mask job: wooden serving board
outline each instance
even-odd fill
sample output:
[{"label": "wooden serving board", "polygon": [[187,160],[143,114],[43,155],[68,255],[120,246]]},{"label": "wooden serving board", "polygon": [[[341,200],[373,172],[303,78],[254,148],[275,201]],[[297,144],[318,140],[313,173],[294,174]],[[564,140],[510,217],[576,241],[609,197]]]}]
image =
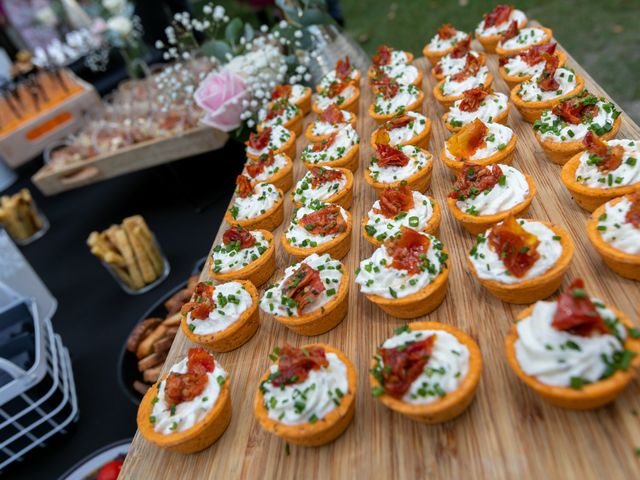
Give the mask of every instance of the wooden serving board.
[{"label": "wooden serving board", "polygon": [[[371,396],[368,378],[369,361],[377,346],[405,322],[388,316],[360,294],[352,275],[361,260],[371,255],[374,248],[360,236],[360,221],[377,197],[364,180],[364,168],[372,153],[369,137],[376,124],[365,114],[373,96],[363,81],[357,128],[361,138],[360,168],[355,175],[354,200],[351,211],[354,221],[351,251],[343,261],[351,274],[349,315],[336,329],[311,339],[293,334],[264,313],[258,334],[236,351],[215,356],[230,371],[233,409],[232,423],[218,442],[201,453],[189,456],[170,453],[150,445],[137,433],[126,460],[121,478],[305,479],[310,478],[412,478],[561,479],[640,478],[640,459],[634,451],[640,446],[640,383],[636,379],[612,405],[595,411],[573,412],[551,406],[531,392],[509,368],[504,353],[503,340],[522,306],[507,305],[488,294],[471,275],[464,261],[474,239],[458,225],[443,203],[454,179],[439,158],[439,152],[448,136],[440,118],[444,112],[431,93],[434,83],[427,60],[420,58],[414,63],[425,72],[424,89],[426,100],[423,110],[433,122],[433,137],[429,148],[436,160],[430,193],[444,207],[440,237],[450,253],[449,291],[442,306],[425,318],[462,328],[480,344],[485,364],[475,401],[463,415],[449,423],[433,426],[417,423],[389,410]],[[285,341],[297,346],[314,341],[322,341],[343,350],[356,365],[358,375],[356,416],[344,435],[329,445],[317,448],[291,447],[288,455],[284,441],[263,431],[253,414],[254,397],[260,377],[270,364],[268,352]],[[575,256],[564,283],[577,276],[583,277],[590,291],[619,308],[637,322],[640,283],[616,277],[604,264],[586,237],[585,224],[588,216],[572,200],[559,178],[560,167],[548,161],[535,140],[531,127],[513,109],[509,123],[519,137],[514,165],[534,178],[539,188],[529,213],[532,218],[548,220],[568,230],[576,245]],[[189,343],[180,332],[170,352],[165,369],[186,353]],[[618,138],[640,139],[640,129],[624,114]],[[605,93],[570,56],[568,65],[585,78],[587,88],[600,95]],[[487,62],[495,77],[494,89],[508,94],[508,89],[498,74],[496,55],[490,55]],[[293,261],[278,244],[278,275]],[[302,177],[306,169],[299,158],[294,162],[295,179]],[[287,198],[285,224],[275,232],[277,239],[292,214],[292,204]],[[307,142],[305,138],[298,140],[298,153]],[[215,240],[220,240],[223,225]]]}]

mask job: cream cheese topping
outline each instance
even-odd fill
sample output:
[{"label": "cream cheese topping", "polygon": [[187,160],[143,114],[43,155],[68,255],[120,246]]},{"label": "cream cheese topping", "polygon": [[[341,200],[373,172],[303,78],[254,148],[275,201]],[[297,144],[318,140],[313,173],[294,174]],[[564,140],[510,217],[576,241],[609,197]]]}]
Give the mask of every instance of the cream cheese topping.
[{"label": "cream cheese topping", "polygon": [[328,122],[324,122],[319,120],[314,121],[312,125],[312,134],[315,136],[326,136],[339,131],[343,129],[347,125],[349,125],[352,119],[353,114],[345,110],[341,110],[344,119],[344,123],[332,124]]},{"label": "cream cheese topping", "polygon": [[[624,350],[624,345],[615,335],[595,333],[590,336],[582,336],[556,329],[551,325],[557,308],[557,303],[540,301],[535,304],[530,315],[516,324],[518,338],[515,343],[516,358],[521,368],[526,374],[534,377],[543,384],[562,387],[570,387],[576,378],[582,381],[595,382],[600,381],[608,368],[603,357],[611,362],[614,352]],[[619,322],[614,313],[596,298],[591,298],[604,321],[613,322],[616,326],[617,335],[622,339],[626,338],[626,330]]]},{"label": "cream cheese topping", "polygon": [[[269,381],[265,381],[261,386],[264,398],[264,405],[270,418],[286,425],[297,425],[307,423],[313,423],[325,417],[339,405],[343,396],[349,392],[349,388],[346,364],[333,352],[326,352],[328,366],[309,371],[308,376],[304,381],[282,387],[276,387]],[[272,365],[269,370],[272,374],[278,371],[278,365]]]},{"label": "cream cheese topping", "polygon": [[605,204],[605,212],[599,217],[597,229],[602,239],[612,247],[625,253],[633,255],[640,255],[640,228],[635,227],[632,223],[626,221],[626,217],[632,203],[628,198],[624,197],[613,206],[611,201]]},{"label": "cream cheese topping", "polygon": [[540,243],[537,248],[540,257],[521,278],[514,277],[506,268],[499,254],[489,244],[489,237],[491,229],[487,230],[484,235],[478,235],[475,246],[471,250],[469,256],[479,278],[485,280],[493,280],[505,284],[515,284],[538,277],[552,268],[560,258],[563,252],[561,240],[552,229],[538,221],[518,219],[517,220],[526,231],[536,236]]},{"label": "cream cheese topping", "polygon": [[443,39],[437,34],[431,39],[428,45],[428,49],[433,52],[441,52],[449,49],[453,47],[460,41],[466,38],[468,34],[462,31],[457,30],[454,36],[447,39]]},{"label": "cream cheese topping", "polygon": [[529,76],[535,77],[539,75],[543,72],[545,65],[544,59],[541,59],[538,63],[531,65],[524,61],[520,55],[515,55],[507,60],[503,67],[508,75],[516,77]]},{"label": "cream cheese topping", "polygon": [[[320,184],[314,189],[312,185],[313,176],[311,172],[307,172],[303,178],[297,183],[293,193],[293,200],[305,205],[313,201],[325,201],[344,189],[347,183],[347,178],[345,174],[341,172],[341,178],[325,182]],[[324,169],[333,171],[338,170],[328,167],[323,167]]]},{"label": "cream cheese topping", "polygon": [[[513,132],[510,127],[494,122],[488,122],[484,124],[487,126],[488,132],[484,139],[485,143],[485,146],[477,149],[474,153],[468,160],[479,160],[487,158],[505,149],[513,137]],[[458,159],[448,150],[448,142],[445,142],[445,155],[452,160]]]},{"label": "cream cheese topping", "polygon": [[289,102],[295,104],[296,104],[303,100],[310,88],[299,84],[292,85],[291,93],[289,97]]},{"label": "cream cheese topping", "polygon": [[414,66],[409,64],[403,63],[393,64],[380,67],[384,73],[401,84],[413,84],[419,76],[419,70]]},{"label": "cream cheese topping", "polygon": [[412,84],[400,84],[398,92],[396,95],[390,98],[385,98],[382,93],[377,93],[374,102],[374,113],[381,115],[394,115],[400,113],[404,113],[406,109],[417,101],[421,92],[419,88]]},{"label": "cream cheese topping", "polygon": [[204,319],[193,319],[191,313],[187,314],[186,322],[189,328],[193,333],[200,335],[206,335],[216,333],[225,330],[239,320],[240,316],[252,306],[253,300],[250,294],[241,283],[234,281],[216,285],[212,297],[215,303],[215,309],[211,311],[208,317]]},{"label": "cream cheese topping", "polygon": [[225,245],[223,242],[215,246],[212,253],[213,269],[214,273],[221,273],[240,270],[256,260],[268,250],[269,243],[263,234],[259,231],[250,231],[252,235],[256,240],[253,246],[241,249],[235,244]]},{"label": "cream cheese topping", "polygon": [[475,31],[477,35],[482,36],[492,36],[497,35],[506,31],[513,20],[517,21],[518,25],[522,25],[527,19],[526,15],[520,10],[514,9],[511,13],[508,20],[496,26],[495,25],[484,29],[484,18],[479,24]]},{"label": "cream cheese topping", "polygon": [[[299,220],[306,215],[313,213],[328,205],[320,202],[316,202],[312,205],[308,204],[304,205],[295,211],[294,217],[285,232],[285,236],[288,242],[293,246],[303,248],[312,248],[326,243],[336,238],[345,232],[340,232],[330,235],[315,235],[308,231],[301,225],[298,224]],[[341,215],[347,224],[349,221],[349,215],[342,207],[338,206]]]},{"label": "cream cheese topping", "polygon": [[402,298],[420,291],[434,281],[446,266],[446,254],[442,251],[443,245],[434,235],[418,232],[430,238],[430,243],[426,258],[423,262],[424,268],[420,273],[413,274],[403,269],[398,269],[391,267],[393,259],[388,253],[384,244],[376,249],[370,258],[362,260],[355,280],[360,286],[361,292],[365,294],[373,294],[385,298]]},{"label": "cream cheese topping", "polygon": [[415,119],[403,127],[388,130],[389,138],[389,143],[392,145],[397,145],[411,141],[413,139],[422,133],[425,129],[427,120],[425,116],[417,112],[410,111],[405,113],[407,115]]},{"label": "cream cheese topping", "polygon": [[254,193],[244,198],[237,195],[235,196],[233,205],[230,209],[230,213],[234,220],[246,220],[255,218],[265,213],[274,207],[280,198],[280,193],[272,184],[266,183],[260,183],[254,186]]},{"label": "cream cheese topping", "polygon": [[291,120],[295,117],[300,114],[300,108],[293,104],[294,103],[287,102],[285,108],[283,112],[268,120],[266,118],[268,111],[264,112],[261,118],[260,128],[272,127],[278,125],[283,125],[287,122]]},{"label": "cream cheese topping", "polygon": [[[274,160],[273,165],[265,166],[264,170],[255,177],[250,176],[247,170],[246,163],[242,173],[244,175],[251,179],[253,182],[258,181],[265,181],[269,179],[279,171],[285,168],[288,164],[286,155],[281,154],[274,154]],[[252,161],[250,159],[247,163]]]},{"label": "cream cheese topping", "polygon": [[324,150],[318,151],[313,151],[314,144],[310,144],[306,146],[301,155],[301,159],[305,162],[316,164],[323,164],[333,162],[342,158],[349,153],[352,148],[361,142],[357,132],[351,125],[347,126],[339,130],[332,144]]},{"label": "cream cheese topping", "polygon": [[460,82],[453,80],[451,76],[445,78],[440,87],[442,95],[447,96],[457,96],[462,95],[464,91],[475,88],[485,86],[489,72],[488,68],[486,66],[482,66],[476,75],[468,77]]},{"label": "cream cheese topping", "polygon": [[438,65],[442,74],[446,77],[460,72],[464,69],[466,62],[467,55],[470,55],[474,57],[478,57],[481,55],[477,52],[472,50],[465,55],[460,58],[453,58],[451,54],[448,54],[444,56],[439,60]]},{"label": "cream cheese topping", "polygon": [[538,77],[535,77],[521,84],[518,94],[524,102],[546,101],[551,100],[565,95],[576,87],[577,83],[574,72],[566,68],[558,68],[554,74],[554,79],[558,82],[559,86],[557,90],[549,91],[543,91],[537,83]]},{"label": "cream cheese topping", "polygon": [[557,116],[550,110],[545,110],[540,117],[534,124],[534,128],[538,133],[541,140],[564,143],[565,142],[581,142],[590,130],[595,131],[599,135],[609,132],[613,127],[614,122],[620,113],[613,104],[601,99],[595,104],[598,108],[598,113],[592,118],[578,124],[569,123]]},{"label": "cream cheese topping", "polygon": [[[159,382],[157,389],[157,399],[154,404],[152,414],[154,431],[168,436],[173,433],[186,431],[194,426],[205,417],[210,410],[215,406],[221,391],[221,386],[229,374],[220,366],[219,362],[215,361],[214,371],[207,373],[208,381],[203,391],[190,401],[183,402],[175,406],[173,414],[171,406],[166,403],[165,392],[166,380]],[[170,372],[181,373],[187,373],[187,367],[188,357],[171,367]]]},{"label": "cream cheese topping", "polygon": [[276,125],[272,127],[272,128],[268,144],[265,148],[258,150],[248,146],[246,149],[248,154],[259,157],[263,154],[267,154],[271,150],[277,151],[284,146],[287,142],[291,136],[291,132],[286,128],[281,125]]},{"label": "cream cheese topping", "polygon": [[597,157],[586,151],[580,155],[579,164],[576,170],[576,181],[588,187],[605,189],[606,188],[630,185],[640,183],[640,147],[637,141],[627,140],[611,140],[606,143],[611,147],[621,145],[625,151],[620,165],[614,170],[607,172],[601,172],[598,168]]},{"label": "cream cheese topping", "polygon": [[274,315],[286,317],[298,316],[297,308],[291,305],[288,298],[283,295],[282,288],[287,278],[294,274],[303,262],[317,271],[325,287],[325,289],[313,302],[305,306],[301,314],[305,315],[320,309],[325,305],[337,294],[343,277],[342,266],[340,262],[331,258],[329,254],[318,255],[314,253],[298,263],[287,267],[282,278],[273,285],[267,288],[263,294],[260,301],[260,308],[265,312]]},{"label": "cream cheese topping", "polygon": [[516,50],[530,47],[541,42],[545,38],[546,34],[543,29],[535,27],[528,27],[520,30],[516,36],[505,41],[504,39],[500,40],[499,45],[502,48],[506,50]]},{"label": "cream cheese topping", "polygon": [[[389,349],[400,347],[424,340],[434,335],[436,337],[431,354],[421,375],[414,380],[401,400],[407,403],[421,405],[430,404],[457,390],[469,371],[470,355],[469,349],[453,335],[443,330],[414,330],[402,332],[388,339],[382,344],[382,348]],[[378,355],[377,359],[380,365],[382,361]]]},{"label": "cream cheese topping", "polygon": [[368,235],[375,238],[379,241],[383,241],[388,238],[394,236],[400,232],[402,226],[408,227],[419,231],[425,229],[429,222],[433,214],[433,207],[429,198],[421,193],[416,191],[412,191],[413,201],[414,205],[410,210],[401,212],[393,218],[389,218],[380,213],[376,213],[375,210],[380,210],[380,201],[376,200],[372,207],[367,214],[368,220],[365,229]]},{"label": "cream cheese topping", "polygon": [[506,95],[498,92],[494,92],[486,97],[480,104],[479,108],[475,111],[469,112],[460,110],[460,105],[463,99],[456,100],[449,110],[447,120],[448,123],[455,127],[461,127],[472,122],[477,118],[481,120],[485,123],[491,122],[506,110],[508,105],[508,99]]},{"label": "cream cheese topping", "polygon": [[339,107],[345,104],[349,100],[355,96],[357,91],[353,85],[349,85],[338,95],[334,97],[329,97],[324,90],[317,94],[315,101],[317,106],[320,110],[324,110],[332,104],[334,104]]},{"label": "cream cheese topping", "polygon": [[[326,74],[320,81],[320,89],[324,89],[337,80],[336,73],[335,69]],[[355,80],[359,75],[359,70],[353,68],[349,75],[347,80]]]},{"label": "cream cheese topping", "polygon": [[374,157],[370,160],[369,173],[375,181],[383,183],[392,183],[407,179],[426,167],[432,160],[431,155],[417,147],[409,145],[395,147],[410,158],[406,166],[388,166],[380,167],[376,158]]}]

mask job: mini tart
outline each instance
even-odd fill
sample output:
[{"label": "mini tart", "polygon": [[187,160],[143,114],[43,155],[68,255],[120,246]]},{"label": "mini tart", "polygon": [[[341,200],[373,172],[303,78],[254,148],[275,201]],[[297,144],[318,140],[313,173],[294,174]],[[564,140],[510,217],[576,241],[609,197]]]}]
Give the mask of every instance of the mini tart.
[{"label": "mini tart", "polygon": [[[603,204],[594,211],[587,222],[587,234],[590,241],[605,263],[610,269],[622,277],[634,280],[640,280],[640,255],[636,255],[622,251],[612,246],[602,238],[598,229],[599,218],[605,214],[605,205]],[[615,198],[607,204],[613,206],[629,196]]]},{"label": "mini tart", "polygon": [[[426,197],[431,201],[432,209],[432,214],[425,228],[418,230],[422,232],[437,236],[439,232],[439,228],[441,221],[441,209],[438,202],[434,199],[430,197]],[[383,241],[377,239],[367,233],[366,228],[369,219],[366,213],[362,220],[361,232],[364,239],[375,246],[380,247],[383,243]]]},{"label": "mini tart", "polygon": [[344,168],[349,170],[352,172],[356,172],[359,167],[359,143],[356,143],[341,157],[335,160],[317,163],[308,162],[303,160],[304,165],[307,169],[311,169],[315,166],[326,167]]},{"label": "mini tart", "polygon": [[[466,163],[470,163],[481,166],[496,164],[502,164],[511,165],[513,160],[513,156],[518,138],[514,131],[512,137],[504,149],[484,158],[476,160],[467,160]],[[440,155],[442,160],[447,167],[451,169],[453,173],[457,175],[463,168],[465,161],[459,160],[453,160],[448,157],[445,152],[445,147],[442,147]]]},{"label": "mini tart", "polygon": [[[390,120],[397,115],[397,112],[392,113],[388,114],[380,114],[375,112],[375,98],[374,102],[370,105],[368,110],[369,116],[373,119],[378,123],[381,123]],[[420,90],[419,90],[417,99],[410,104],[405,106],[404,111],[416,111],[420,113],[424,99],[424,93]]]},{"label": "mini tart", "polygon": [[[425,125],[423,130],[418,134],[408,140],[401,142],[396,145],[411,145],[415,146],[424,150],[428,149],[431,137],[432,123],[430,119],[425,117]],[[371,146],[375,149],[376,142],[375,140],[377,135],[384,129],[384,125],[382,125],[372,132],[370,139]]]},{"label": "mini tart", "polygon": [[[334,82],[338,81],[334,75],[332,79],[328,79],[328,75],[332,73],[335,74],[335,69],[323,76],[318,84],[317,84],[315,89],[317,93],[321,92],[326,86]],[[361,73],[359,69],[353,67],[353,69],[346,81],[352,81],[357,88],[360,85]]]},{"label": "mini tart", "polygon": [[[260,320],[258,308],[259,295],[257,290],[253,283],[247,280],[234,280],[242,285],[245,290],[251,295],[252,301],[252,305],[240,315],[240,316],[235,322],[225,329],[211,334],[198,334],[191,331],[187,322],[187,317],[183,315],[181,319],[181,329],[185,336],[193,342],[204,346],[214,352],[227,352],[238,348],[246,343],[256,332],[260,324]],[[273,248],[272,244],[269,248]]]},{"label": "mini tart", "polygon": [[[432,91],[434,96],[438,102],[442,105],[445,110],[448,110],[455,101],[463,98],[463,94],[457,95],[445,95],[441,92],[440,88],[444,83],[447,79],[442,79],[434,86]],[[482,84],[483,88],[487,88],[491,86],[493,81],[493,73],[489,71],[487,74],[485,82]]]},{"label": "mini tart", "polygon": [[480,279],[475,268],[468,255],[465,258],[470,271],[480,284],[496,297],[505,302],[515,304],[528,304],[549,297],[560,287],[565,273],[570,265],[574,251],[574,244],[568,232],[557,226],[542,220],[534,220],[543,224],[553,231],[559,237],[562,248],[562,255],[551,268],[539,276],[513,284],[508,284],[494,280]]},{"label": "mini tart", "polygon": [[[313,423],[306,423],[295,425],[286,425],[270,418],[264,404],[264,396],[259,387],[255,396],[254,413],[262,428],[268,432],[282,438],[287,442],[307,447],[324,445],[334,440],[342,434],[352,421],[355,411],[355,397],[357,385],[355,368],[351,362],[341,351],[325,344],[318,343],[306,345],[302,348],[322,347],[328,353],[334,353],[347,367],[347,377],[349,390],[342,398],[340,404],[326,415]],[[261,379],[261,383],[269,378],[270,372],[268,369]]]},{"label": "mini tart", "polygon": [[[436,80],[440,81],[444,79],[445,75],[442,73],[438,73],[436,72],[436,68],[437,64],[433,66],[431,70],[431,74]],[[486,56],[484,53],[480,52],[474,52],[478,54],[477,55],[479,62],[480,66],[484,66],[486,63]]]},{"label": "mini tart", "polygon": [[[310,123],[307,127],[305,131],[305,136],[310,142],[316,143],[326,139],[330,135],[314,135],[313,132],[314,126],[317,120]],[[346,125],[351,125],[352,128],[356,129],[357,120],[357,116],[351,112],[351,119],[345,124],[339,124],[335,126],[338,127]],[[339,128],[335,129],[338,130]]]},{"label": "mini tart", "polygon": [[334,238],[324,243],[320,244],[315,247],[298,247],[291,244],[286,237],[286,229],[284,229],[281,235],[281,243],[285,251],[296,258],[301,260],[315,253],[319,255],[326,253],[335,259],[339,260],[346,256],[350,249],[352,225],[352,218],[348,211],[344,209],[347,216],[347,227],[345,231],[339,234]]},{"label": "mini tart", "polygon": [[[406,51],[399,51],[405,54],[406,60],[400,63],[408,65],[412,63],[414,59],[413,53]],[[372,63],[367,72],[367,75],[369,79],[375,78],[376,74],[376,66]],[[391,64],[384,65],[380,65],[379,68],[387,67],[394,64],[392,59]],[[395,50],[391,49],[393,53],[393,51]]]},{"label": "mini tart", "polygon": [[523,173],[529,187],[529,193],[521,203],[507,210],[495,214],[474,216],[463,211],[458,208],[456,199],[447,197],[447,205],[456,220],[469,232],[474,235],[481,234],[494,225],[504,220],[507,216],[512,215],[516,217],[521,217],[527,214],[530,205],[536,193],[536,186],[532,177]]},{"label": "mini tart", "polygon": [[[479,383],[483,365],[482,355],[477,344],[469,335],[454,327],[436,322],[423,321],[410,323],[406,326],[410,331],[421,330],[439,330],[449,333],[469,350],[469,370],[457,389],[448,393],[441,399],[424,405],[410,404],[385,393],[377,397],[385,406],[414,420],[430,424],[435,424],[449,421],[463,413],[469,406],[473,400]],[[371,372],[369,378],[372,389],[384,388]],[[371,370],[377,366],[375,355],[371,363]]]},{"label": "mini tart", "polygon": [[[578,154],[581,154],[585,149],[582,141],[566,142],[558,142],[546,140],[542,140],[539,132],[535,131],[534,134],[538,142],[541,146],[546,156],[554,163],[560,165],[564,165],[573,157]],[[619,115],[614,121],[613,125],[611,130],[598,137],[605,142],[615,137],[621,125],[621,116]]]},{"label": "mini tart", "polygon": [[242,173],[249,177],[253,186],[259,183],[269,183],[284,192],[286,192],[290,190],[293,183],[293,163],[290,157],[285,154],[281,154],[285,157],[286,166],[276,172],[270,177],[264,180],[256,180],[248,175],[246,174],[246,170]]},{"label": "mini tart", "polygon": [[[149,420],[153,411],[154,403],[157,393],[157,389],[155,385],[149,388],[141,401],[137,414],[137,426],[142,436],[149,442],[159,447],[176,453],[189,454],[198,452],[210,446],[220,438],[231,421],[232,409],[230,395],[230,377],[226,376],[225,383],[221,387],[219,395],[213,408],[207,412],[206,416],[189,429],[181,432],[176,432],[166,435],[155,431],[153,425]],[[169,374],[164,374],[159,381],[164,381]]]},{"label": "mini tart", "polygon": [[242,220],[234,219],[229,210],[226,211],[224,217],[225,221],[230,225],[238,225],[245,229],[252,230],[262,230],[273,231],[284,221],[284,197],[281,190],[277,189],[280,195],[280,197],[274,206],[263,214],[253,218]]},{"label": "mini tart", "polygon": [[[340,109],[348,111],[356,115],[358,114],[359,109],[360,89],[356,86],[354,86],[355,90],[355,94],[350,98],[346,100],[340,104],[336,104]],[[321,114],[324,109],[319,107],[315,100],[312,104],[312,111],[317,114]]]},{"label": "mini tart", "polygon": [[[514,324],[505,340],[505,352],[509,365],[521,380],[536,393],[552,404],[564,408],[579,410],[586,410],[601,407],[613,401],[626,387],[634,377],[633,367],[640,368],[640,339],[635,339],[628,335],[624,344],[625,349],[637,353],[627,371],[618,370],[610,377],[594,383],[583,386],[579,389],[544,384],[534,377],[526,374],[522,369],[517,359],[515,351],[515,344],[518,339],[518,332]],[[622,312],[615,308],[607,305],[607,308],[615,314],[622,325],[628,328],[633,328],[634,326],[630,319]],[[535,305],[531,305],[517,315],[516,322],[530,316]]]},{"label": "mini tart", "polygon": [[[414,65],[410,63],[405,64],[392,66],[397,69],[410,67],[415,68],[417,73],[415,78],[413,81],[409,82],[405,79],[399,78],[396,77],[402,77],[402,74],[391,75],[393,71],[389,67],[391,66],[384,66],[388,68],[382,71],[386,74],[392,78],[396,79],[400,83],[409,83],[421,89],[423,78],[423,72],[418,68]],[[373,81],[376,77],[376,72],[373,66],[369,68],[368,77],[371,86]]]},{"label": "mini tart", "polygon": [[585,152],[580,152],[571,158],[561,169],[560,177],[565,186],[569,191],[576,203],[585,210],[592,212],[603,204],[617,197],[623,196],[635,192],[640,191],[640,181],[630,185],[616,186],[605,188],[595,188],[584,185],[576,180],[576,172],[580,163],[580,157]]},{"label": "mini tart", "polygon": [[516,85],[511,91],[510,98],[511,101],[518,110],[526,122],[531,123],[538,119],[545,110],[553,108],[556,105],[563,99],[576,95],[582,91],[584,87],[584,81],[581,75],[575,74],[576,86],[571,90],[562,95],[552,99],[539,101],[532,101],[528,102],[523,100],[518,94],[520,84]]},{"label": "mini tart", "polygon": [[273,234],[266,230],[258,230],[265,238],[268,243],[268,247],[266,251],[255,260],[244,267],[237,270],[222,272],[214,272],[213,266],[213,262],[210,262],[209,271],[210,276],[217,282],[227,282],[235,280],[247,280],[257,287],[261,286],[269,280],[275,271],[276,266],[275,253],[275,244]]},{"label": "mini tart", "polygon": [[[501,33],[490,35],[482,35],[475,31],[475,37],[480,43],[485,51],[486,52],[491,54],[496,53],[497,48],[498,44],[502,38],[502,34]],[[518,22],[518,28],[521,29],[527,26],[528,20],[526,18]]]},{"label": "mini tart", "polygon": [[459,33],[463,33],[463,36],[455,40],[456,36],[454,34],[454,39],[453,43],[449,48],[442,50],[430,50],[429,45],[433,39],[433,36],[425,45],[422,50],[423,55],[427,58],[432,66],[435,66],[442,57],[450,53],[454,50],[455,44],[459,41],[465,38],[467,35],[457,29],[455,34]]},{"label": "mini tart", "polygon": [[[346,178],[346,185],[332,196],[322,201],[322,202],[336,204],[347,210],[349,209],[352,203],[353,195],[353,174],[350,169],[342,168],[336,168],[336,170],[340,170]],[[294,200],[294,190],[290,194],[292,203],[295,208],[300,208],[303,204]]]},{"label": "mini tart", "polygon": [[429,187],[431,182],[433,167],[433,156],[427,151],[423,149],[420,149],[424,155],[428,158],[428,162],[424,167],[405,179],[391,182],[380,182],[373,177],[369,168],[365,171],[365,179],[367,183],[375,189],[377,193],[389,187],[397,187],[401,185],[405,185],[411,189],[424,193]]},{"label": "mini tart", "polygon": [[[288,140],[278,149],[273,151],[274,154],[284,154],[292,159],[296,158],[296,134],[290,131],[291,134]],[[254,155],[247,151],[246,153],[247,157],[253,160],[258,160],[259,156]]]},{"label": "mini tart", "polygon": [[304,87],[305,91],[304,95],[299,99],[293,103],[301,109],[303,117],[310,113],[311,109],[311,105],[312,89],[309,87]]},{"label": "mini tart", "polygon": [[[504,66],[499,66],[499,73],[502,78],[507,84],[510,91],[521,83],[528,81],[532,79],[532,75],[523,75],[521,76],[509,75],[506,71]],[[558,57],[559,61],[558,69],[565,66],[567,58],[567,55],[563,51],[557,50],[554,52],[554,56]]]},{"label": "mini tart", "polygon": [[[304,115],[301,109],[299,107],[298,111],[292,118],[279,124],[291,131],[297,136],[302,135],[303,131],[303,121]],[[258,132],[260,132],[266,127],[262,121],[257,127]]]},{"label": "mini tart", "polygon": [[549,28],[541,26],[536,27],[530,27],[544,32],[544,37],[538,41],[534,43],[518,48],[512,49],[506,49],[500,46],[500,42],[499,41],[495,48],[495,53],[502,57],[506,56],[515,55],[524,51],[531,47],[548,43],[552,40],[552,30]]},{"label": "mini tart", "polygon": [[[497,115],[490,120],[487,120],[495,123],[499,123],[503,125],[508,126],[509,113],[511,105],[507,100],[505,109]],[[450,115],[450,111],[446,111],[442,116],[442,120],[445,127],[449,132],[454,133],[458,132],[464,126],[453,126],[448,120]]]}]

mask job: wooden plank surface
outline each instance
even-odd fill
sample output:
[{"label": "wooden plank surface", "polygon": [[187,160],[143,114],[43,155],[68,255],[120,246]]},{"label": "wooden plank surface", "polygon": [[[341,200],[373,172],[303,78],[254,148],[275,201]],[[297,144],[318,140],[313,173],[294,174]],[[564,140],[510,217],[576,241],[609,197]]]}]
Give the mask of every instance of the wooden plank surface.
[{"label": "wooden plank surface", "polygon": [[[425,113],[433,122],[433,136],[429,150],[435,157],[433,180],[429,191],[444,208],[439,236],[450,252],[449,292],[442,306],[424,318],[453,325],[469,333],[480,345],[485,365],[475,401],[463,415],[449,423],[433,426],[417,423],[390,411],[371,396],[367,375],[370,358],[377,346],[404,322],[386,315],[360,294],[351,275],[349,316],[335,329],[311,340],[325,342],[343,350],[356,364],[358,376],[356,417],[344,435],[331,444],[314,449],[292,446],[287,456],[283,440],[262,431],[253,414],[254,395],[260,377],[270,364],[267,353],[285,341],[298,346],[310,340],[292,333],[263,313],[260,331],[246,344],[237,350],[216,357],[230,373],[234,415],[226,433],[215,445],[196,455],[186,456],[165,452],[147,443],[137,434],[127,457],[121,478],[248,478],[304,479],[309,478],[430,478],[543,479],[640,478],[640,459],[634,452],[640,445],[640,382],[636,379],[611,406],[590,412],[566,411],[547,404],[527,388],[508,367],[502,341],[518,312],[525,307],[505,304],[488,294],[469,273],[464,259],[474,239],[456,223],[443,204],[453,178],[438,156],[448,135],[440,119],[443,112],[431,93],[434,83],[427,60],[421,58],[415,62],[424,71]],[[530,124],[524,123],[516,110],[511,111],[510,124],[519,138],[513,165],[534,177],[539,189],[530,209],[530,217],[552,221],[569,231],[576,245],[576,253],[564,284],[576,276],[584,277],[590,291],[621,309],[637,322],[640,283],[620,278],[607,269],[586,237],[585,222],[588,216],[572,200],[559,178],[560,167],[547,160],[534,138]],[[370,256],[374,248],[360,236],[360,220],[377,197],[364,180],[364,168],[372,153],[368,138],[376,125],[366,114],[372,95],[363,81],[357,129],[361,137],[360,170],[355,174],[354,203],[350,210],[354,220],[351,251],[343,261],[352,274],[362,258]],[[173,364],[191,345],[179,333],[164,367]],[[624,114],[618,138],[640,138],[640,129]],[[487,62],[495,77],[494,89],[509,94],[497,71],[497,56],[490,55]],[[587,89],[605,94],[570,56],[567,64],[585,77]],[[278,275],[293,261],[278,244]],[[297,158],[294,169],[295,180],[304,175],[304,165]],[[285,224],[275,232],[277,238],[293,211],[287,198]],[[307,142],[304,138],[298,142],[298,153]]]}]

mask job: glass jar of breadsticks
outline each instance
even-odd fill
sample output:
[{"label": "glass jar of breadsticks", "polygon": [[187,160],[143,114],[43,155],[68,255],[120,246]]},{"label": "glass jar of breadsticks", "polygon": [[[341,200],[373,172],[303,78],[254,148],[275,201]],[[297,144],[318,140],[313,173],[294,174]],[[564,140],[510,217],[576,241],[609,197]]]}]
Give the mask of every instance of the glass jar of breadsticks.
[{"label": "glass jar of breadsticks", "polygon": [[99,258],[102,263],[125,292],[132,295],[145,293],[161,283],[168,275],[170,271],[169,263],[163,254],[155,237],[142,216],[136,215],[124,219],[120,225],[114,225],[101,232],[94,231],[89,235],[87,242],[92,254]]},{"label": "glass jar of breadsticks", "polygon": [[37,206],[29,190],[25,188],[13,195],[5,195],[0,198],[0,226],[4,227],[9,234],[18,245],[26,245],[36,240],[44,235],[49,230],[49,223],[47,219]]}]

